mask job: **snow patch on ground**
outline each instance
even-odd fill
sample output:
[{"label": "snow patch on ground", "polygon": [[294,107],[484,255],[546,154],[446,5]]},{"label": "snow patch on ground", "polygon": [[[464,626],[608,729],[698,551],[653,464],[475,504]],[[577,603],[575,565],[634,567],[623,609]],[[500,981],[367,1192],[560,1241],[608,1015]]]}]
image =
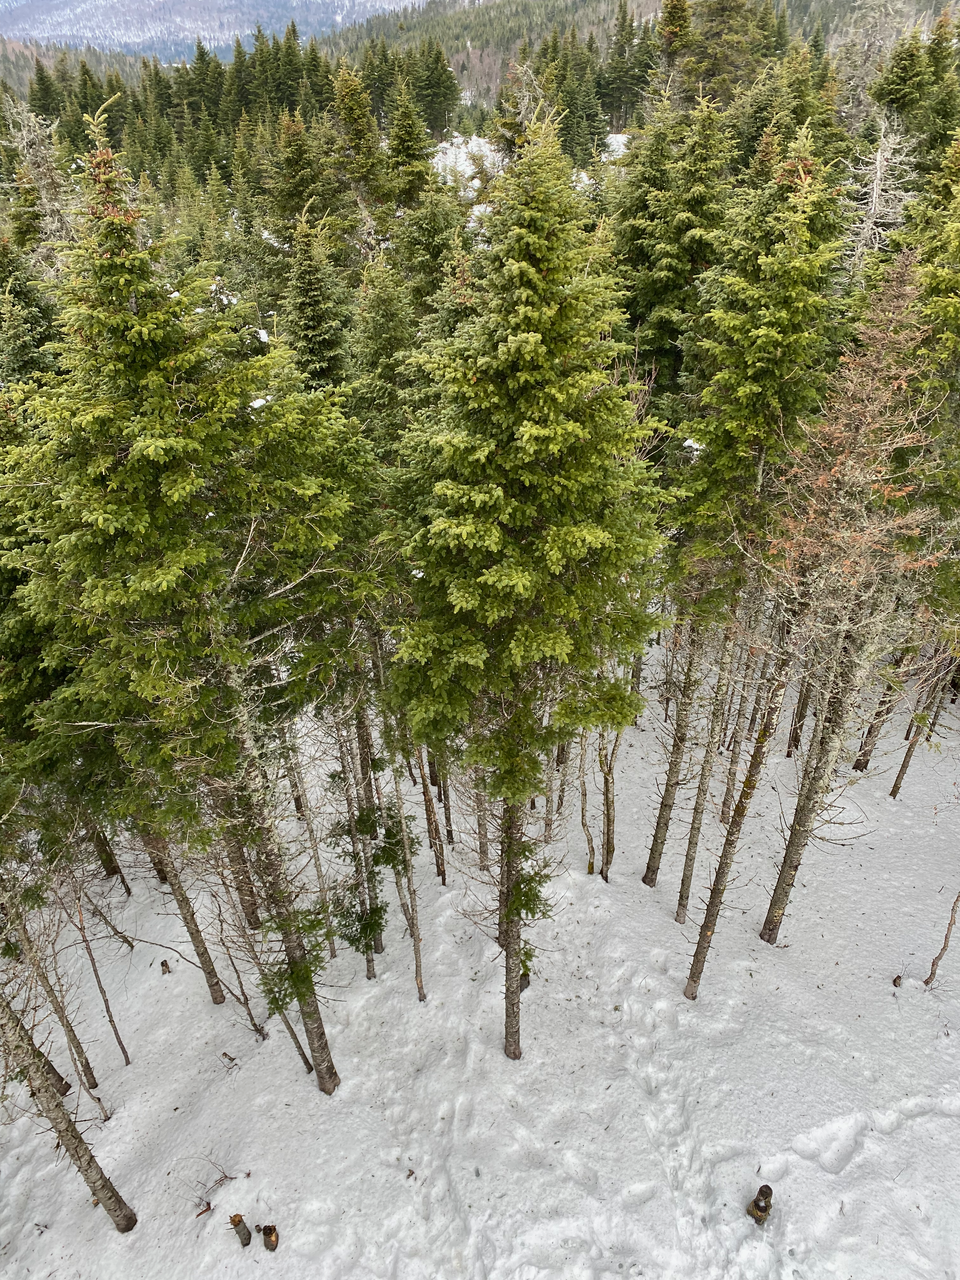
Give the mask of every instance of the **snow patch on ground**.
[{"label": "snow patch on ground", "polygon": [[[579,825],[567,831],[551,917],[533,931],[540,958],[523,1006],[523,1059],[512,1063],[502,1055],[502,970],[494,944],[473,924],[479,886],[461,871],[442,890],[426,854],[419,859],[426,1004],[417,1004],[409,946],[394,906],[376,982],[364,980],[362,959],[343,951],[327,972],[325,1020],[342,1084],[332,1099],[319,1094],[274,1018],[267,1042],[258,1045],[234,1004],[213,1008],[197,969],[156,946],[100,947],[105,981],[133,1063],[124,1068],[77,952],[86,1023],[81,1027],[113,1118],[102,1125],[81,1096],[82,1125],[104,1166],[141,1218],[133,1234],[119,1237],[47,1135],[26,1116],[0,1131],[0,1276],[14,1280],[235,1280],[267,1266],[277,1280],[613,1280],[942,1280],[960,1275],[960,1034],[960,943],[954,942],[932,990],[921,983],[940,944],[958,879],[958,751],[953,742],[916,760],[897,803],[886,796],[903,747],[895,724],[875,771],[851,784],[839,802],[840,824],[805,859],[778,948],[757,938],[782,845],[779,824],[797,784],[795,762],[779,759],[751,819],[697,1003],[681,997],[696,930],[672,921],[686,827],[673,830],[655,892],[641,884],[662,772],[661,728],[652,709],[620,753],[618,848],[609,885],[586,875]],[[167,896],[142,867],[130,903],[111,889],[111,907],[129,933],[189,950]],[[280,1248],[268,1260],[259,1237],[244,1251],[227,1223],[231,1213],[279,1226]],[[710,816],[692,904],[697,918],[721,833]],[[743,1212],[762,1180],[775,1190],[771,1218],[759,1229]],[[195,1217],[206,1196],[214,1209]]]}]

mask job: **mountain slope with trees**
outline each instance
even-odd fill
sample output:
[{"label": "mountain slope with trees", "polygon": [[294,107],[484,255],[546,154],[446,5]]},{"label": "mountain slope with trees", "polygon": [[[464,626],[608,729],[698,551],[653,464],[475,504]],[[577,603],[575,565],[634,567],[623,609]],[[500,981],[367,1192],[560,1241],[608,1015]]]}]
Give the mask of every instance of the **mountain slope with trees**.
[{"label": "mountain slope with trees", "polygon": [[[461,1064],[466,1077],[501,1044],[512,1071],[544,1055],[542,1011],[561,933],[585,975],[594,971],[578,935],[588,898],[635,941],[645,911],[676,941],[650,954],[674,1006],[632,969],[627,997],[598,984],[567,999],[556,1024],[574,1046],[584,1017],[646,1038],[645,1131],[671,1184],[691,1192],[676,1210],[683,1266],[736,1256],[744,1277],[771,1274],[752,1227],[711,1234],[725,1205],[688,1122],[695,1081],[685,1078],[666,1113],[651,1102],[670,1075],[654,1030],[695,1005],[748,1007],[760,985],[784,1054],[813,1053],[825,1074],[831,1037],[802,1050],[804,1031],[777,980],[781,949],[838,928],[825,837],[849,842],[844,792],[856,780],[890,792],[871,813],[897,812],[930,748],[950,752],[959,685],[960,28],[946,10],[931,26],[907,31],[868,74],[765,0],[673,0],[654,21],[621,4],[602,39],[571,26],[522,42],[491,103],[465,102],[443,44],[368,42],[357,59],[335,58],[292,26],[225,61],[198,41],[190,63],[144,62],[136,84],[113,70],[38,61],[25,100],[3,90],[0,212],[0,1031],[10,1100],[41,1116],[115,1227],[135,1242],[148,1236],[134,1194],[99,1161],[111,1110],[135,1105],[117,1077],[102,1090],[90,1026],[107,1027],[117,1054],[133,1066],[104,978],[103,949],[151,946],[131,917],[142,897],[168,894],[178,955],[201,979],[191,999],[228,1009],[244,1037],[287,1045],[294,1115],[370,1086],[349,1020],[376,1015],[444,1037],[457,1019],[433,1021],[424,898],[464,949],[450,973],[497,963]],[[918,1115],[905,1095],[891,1120],[875,1119],[859,1079],[845,1093],[849,1124],[797,1127],[800,1157],[840,1174],[862,1135]],[[873,942],[922,896],[911,859],[885,865],[885,894],[870,896]],[[927,906],[947,932],[943,950],[923,983],[903,963],[882,1001],[933,998],[952,923],[953,889]],[[955,1116],[936,1043],[915,1052],[937,1077],[924,1115]],[[749,865],[753,938],[729,923]],[[638,1060],[619,1030],[603,1030],[611,1062]],[[331,1017],[328,997],[347,981],[352,1013]],[[618,1186],[623,1215],[656,1194]],[[455,125],[484,129],[471,154],[450,133]],[[945,886],[956,872],[941,850],[932,865]],[[393,1114],[425,1121],[405,1092]],[[844,894],[864,879],[846,858]]]}]

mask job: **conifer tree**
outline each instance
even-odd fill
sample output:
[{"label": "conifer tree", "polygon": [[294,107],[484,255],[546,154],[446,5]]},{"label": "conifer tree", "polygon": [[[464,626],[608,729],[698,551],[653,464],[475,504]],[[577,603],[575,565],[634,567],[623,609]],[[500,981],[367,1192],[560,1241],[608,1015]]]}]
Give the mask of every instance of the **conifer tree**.
[{"label": "conifer tree", "polygon": [[499,924],[506,966],[505,1053],[518,1058],[521,978],[532,957],[522,938],[522,925],[544,910],[544,874],[525,831],[526,801],[540,789],[543,755],[581,723],[623,724],[632,714],[629,691],[604,665],[607,658],[635,650],[645,629],[642,607],[643,562],[654,545],[647,482],[636,460],[637,429],[632,408],[606,370],[614,350],[608,335],[616,319],[614,287],[603,262],[603,243],[585,233],[586,210],[550,124],[534,124],[509,169],[492,186],[486,225],[490,246],[478,316],[424,355],[423,365],[439,386],[439,405],[424,414],[410,440],[403,509],[416,613],[403,634],[398,689],[415,735],[437,746],[463,742],[465,763],[482,767],[491,798],[502,802]]},{"label": "conifer tree", "polygon": [[688,387],[699,389],[700,416],[683,427],[704,448],[699,465],[713,493],[749,512],[754,495],[762,488],[765,469],[775,469],[784,447],[792,443],[799,416],[815,407],[825,374],[832,306],[828,286],[838,258],[843,205],[811,153],[810,133],[804,129],[771,180],[754,189],[745,188],[730,202],[722,263],[701,277],[700,318],[694,325],[687,344],[684,367]]},{"label": "conifer tree", "polygon": [[338,273],[331,264],[321,228],[311,228],[306,219],[301,219],[295,230],[288,285],[283,307],[286,332],[308,386],[314,389],[340,381],[345,371],[345,336],[348,320],[349,296]]},{"label": "conifer tree", "polygon": [[[7,461],[18,481],[11,514],[22,532],[20,549],[10,553],[10,567],[26,574],[21,605],[51,639],[47,661],[69,651],[75,669],[34,717],[42,732],[56,740],[65,724],[108,725],[131,778],[125,803],[142,822],[145,786],[154,792],[150,831],[183,819],[186,779],[214,779],[241,803],[250,825],[263,892],[283,945],[285,996],[299,1002],[319,1087],[331,1093],[338,1084],[317,1003],[309,938],[310,915],[298,906],[287,877],[283,846],[269,812],[269,774],[261,755],[266,727],[253,722],[258,680],[276,683],[277,635],[300,633],[289,663],[307,662],[314,616],[341,598],[331,557],[339,543],[369,458],[360,441],[325,398],[300,396],[282,346],[265,356],[239,315],[226,314],[210,281],[186,280],[174,291],[156,272],[162,246],[139,244],[139,213],[126,202],[128,178],[105,143],[101,118],[93,124],[98,147],[88,159],[85,234],[69,256],[61,294],[64,306],[63,376],[48,383],[26,406],[32,433]],[[261,654],[255,637],[273,635]],[[315,573],[325,558],[329,573]]]},{"label": "conifer tree", "polygon": [[[684,123],[682,139],[673,157],[665,159],[661,150],[671,118],[665,113],[651,128],[651,158],[631,170],[624,189],[619,237],[622,253],[628,264],[629,312],[637,320],[636,339],[638,354],[656,373],[656,392],[675,391],[682,355],[680,343],[697,300],[696,283],[699,276],[716,263],[727,195],[724,171],[729,154],[720,114],[710,102],[702,100]],[[656,184],[647,187],[644,216],[626,217],[639,194],[644,170],[650,171],[652,161],[657,164]]]},{"label": "conifer tree", "polygon": [[403,82],[397,91],[390,116],[388,130],[388,161],[391,172],[394,195],[399,205],[412,205],[420,195],[433,171],[432,158],[436,150],[407,85]]}]

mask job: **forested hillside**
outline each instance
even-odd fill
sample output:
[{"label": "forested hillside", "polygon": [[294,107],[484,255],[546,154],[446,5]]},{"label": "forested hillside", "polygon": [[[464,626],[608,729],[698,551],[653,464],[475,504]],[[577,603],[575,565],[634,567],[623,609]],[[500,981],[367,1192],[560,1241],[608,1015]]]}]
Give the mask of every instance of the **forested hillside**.
[{"label": "forested hillside", "polygon": [[[448,943],[498,958],[497,1011],[481,1001],[464,1078],[491,1049],[531,1062],[520,1014],[549,997],[540,978],[582,913],[563,858],[573,838],[613,933],[649,900],[690,941],[684,974],[669,977],[680,1004],[718,988],[715,944],[732,926],[722,910],[756,830],[768,840],[759,940],[724,973],[739,1007],[761,986],[776,1018],[780,947],[830,932],[831,889],[822,879],[816,927],[798,890],[830,870],[813,852],[843,810],[837,795],[855,774],[877,779],[878,742],[896,724],[897,771],[878,784],[896,800],[942,737],[960,686],[957,550],[960,405],[960,31],[950,11],[902,36],[882,57],[831,56],[819,28],[806,40],[769,0],[668,0],[654,19],[621,3],[595,34],[568,26],[520,46],[493,104],[465,103],[439,35],[395,46],[380,38],[338,61],[291,28],[224,63],[199,43],[190,65],[145,64],[136,85],[86,64],[37,65],[25,99],[4,94],[0,258],[0,514],[0,900],[3,942],[0,1024],[9,1099],[40,1113],[119,1232],[138,1226],[135,1198],[97,1164],[100,1129],[85,1119],[135,1104],[117,1076],[107,1097],[87,1029],[105,1018],[111,1049],[131,1061],[100,967],[106,950],[152,946],[126,920],[160,884],[181,931],[176,951],[254,1044],[273,1034],[302,1073],[290,1099],[265,1091],[283,1148],[283,1126],[367,1070],[328,1033],[328,996],[349,1001],[353,954],[376,991],[378,1026],[403,1026],[431,989],[423,960],[442,886],[470,899]],[[642,887],[624,897],[623,791],[644,797]],[[172,1077],[194,1031],[187,1005],[176,1037],[156,1018],[155,1041]],[[906,870],[863,929],[884,930],[917,877]],[[957,874],[937,862],[936,930],[946,928]],[[569,1041],[602,993],[599,983],[563,1013]],[[136,1143],[149,1150],[160,1115],[146,1110]],[[649,1128],[671,1147],[670,1116]]]}]

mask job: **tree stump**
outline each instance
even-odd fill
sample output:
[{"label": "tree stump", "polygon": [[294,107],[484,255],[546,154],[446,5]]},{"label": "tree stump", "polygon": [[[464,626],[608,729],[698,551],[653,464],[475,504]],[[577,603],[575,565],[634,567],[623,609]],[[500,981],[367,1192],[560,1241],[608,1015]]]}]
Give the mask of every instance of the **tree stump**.
[{"label": "tree stump", "polygon": [[250,1245],[252,1237],[252,1233],[240,1214],[235,1214],[230,1216],[230,1222],[238,1237],[242,1246],[246,1247]]},{"label": "tree stump", "polygon": [[758,1225],[762,1225],[769,1215],[772,1204],[772,1189],[768,1184],[760,1185],[757,1195],[747,1207],[746,1213],[753,1218]]},{"label": "tree stump", "polygon": [[265,1248],[269,1251],[276,1251],[278,1243],[278,1233],[276,1225],[264,1225],[262,1229],[263,1240]]}]

